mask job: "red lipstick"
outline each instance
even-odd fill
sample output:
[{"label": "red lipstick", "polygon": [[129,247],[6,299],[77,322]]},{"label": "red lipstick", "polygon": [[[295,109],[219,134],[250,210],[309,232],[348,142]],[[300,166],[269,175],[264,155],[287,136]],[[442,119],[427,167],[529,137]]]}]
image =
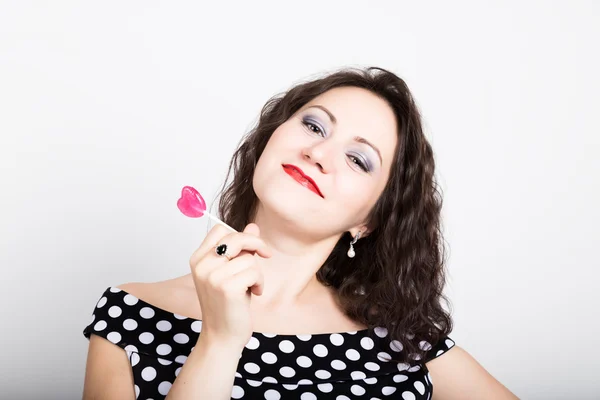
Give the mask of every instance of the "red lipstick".
[{"label": "red lipstick", "polygon": [[307,175],[298,167],[294,165],[288,164],[284,164],[283,167],[286,173],[296,180],[298,182],[305,187],[309,189],[321,197],[324,198],[324,197],[317,185],[311,177]]}]

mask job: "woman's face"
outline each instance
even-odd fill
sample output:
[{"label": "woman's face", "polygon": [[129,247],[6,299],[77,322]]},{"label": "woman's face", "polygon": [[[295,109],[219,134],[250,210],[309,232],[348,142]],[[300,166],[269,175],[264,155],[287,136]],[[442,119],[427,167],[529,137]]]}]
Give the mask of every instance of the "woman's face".
[{"label": "woman's face", "polygon": [[[367,216],[381,194],[387,182],[397,142],[397,126],[394,113],[387,102],[365,89],[353,87],[339,87],[330,90],[312,100],[276,129],[267,144],[257,164],[253,179],[253,186],[259,200],[259,212],[274,213],[293,229],[310,232],[312,236],[323,238],[356,228],[353,233],[363,227]],[[297,172],[298,167],[303,173]]]}]

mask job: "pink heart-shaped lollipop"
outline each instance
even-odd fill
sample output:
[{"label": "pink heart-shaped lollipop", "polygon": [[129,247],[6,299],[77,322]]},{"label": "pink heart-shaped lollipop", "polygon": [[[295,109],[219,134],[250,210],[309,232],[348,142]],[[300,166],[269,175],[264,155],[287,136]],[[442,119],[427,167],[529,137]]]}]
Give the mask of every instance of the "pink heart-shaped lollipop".
[{"label": "pink heart-shaped lollipop", "polygon": [[180,211],[185,215],[189,217],[196,218],[202,217],[206,210],[206,205],[205,201],[198,191],[194,188],[190,186],[186,186],[182,188],[181,197],[177,200],[177,205]]}]

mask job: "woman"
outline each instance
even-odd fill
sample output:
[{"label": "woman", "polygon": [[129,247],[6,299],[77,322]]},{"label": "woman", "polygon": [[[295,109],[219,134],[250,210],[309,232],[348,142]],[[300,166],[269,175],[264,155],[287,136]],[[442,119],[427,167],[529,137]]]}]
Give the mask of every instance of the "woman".
[{"label": "woman", "polygon": [[83,398],[120,399],[338,399],[362,398],[451,399],[516,398],[448,337],[452,329],[451,316],[440,306],[445,278],[440,224],[441,200],[434,181],[433,152],[422,131],[420,114],[404,81],[392,73],[379,68],[339,70],[324,77],[298,85],[265,104],[256,127],[243,139],[230,164],[233,180],[224,186],[219,206],[220,217],[240,233],[232,233],[221,225],[214,226],[190,259],[191,274],[158,283],[131,283],[108,288],[100,299],[83,334],[90,339]]}]

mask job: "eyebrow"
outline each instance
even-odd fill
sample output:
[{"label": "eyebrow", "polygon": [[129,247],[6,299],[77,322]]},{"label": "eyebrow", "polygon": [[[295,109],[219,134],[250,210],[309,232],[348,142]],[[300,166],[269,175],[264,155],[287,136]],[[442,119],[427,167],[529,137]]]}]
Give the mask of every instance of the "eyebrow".
[{"label": "eyebrow", "polygon": [[[366,139],[362,137],[358,136],[356,136],[353,138],[356,142],[365,144],[371,147],[377,154],[380,160],[380,164],[382,165],[383,163],[381,154],[378,148],[373,144]],[[333,124],[337,124],[337,120],[335,117],[328,109],[323,106],[319,105],[313,105],[307,108],[318,108],[325,112],[328,116]]]}]

